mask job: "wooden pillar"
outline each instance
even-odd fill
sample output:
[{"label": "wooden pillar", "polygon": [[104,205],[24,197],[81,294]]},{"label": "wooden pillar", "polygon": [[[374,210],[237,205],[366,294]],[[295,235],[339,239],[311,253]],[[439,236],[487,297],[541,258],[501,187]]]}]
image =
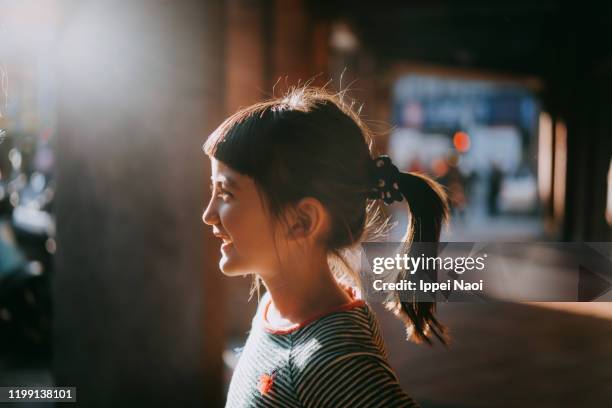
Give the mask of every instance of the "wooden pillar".
[{"label": "wooden pillar", "polygon": [[108,1],[65,1],[59,50],[58,79],[59,108],[57,158],[57,272],[54,281],[55,378],[57,385],[76,386],[79,405],[90,407],[178,406],[182,407],[221,406],[223,397],[221,352],[223,347],[222,296],[217,260],[218,245],[200,219],[208,196],[209,163],[200,148],[207,134],[219,124],[223,108],[223,15],[221,2],[142,0],[128,2],[112,0]]},{"label": "wooden pillar", "polygon": [[[320,73],[315,71],[315,50],[313,22],[308,13],[303,0],[275,0],[269,9],[273,12],[271,21],[273,28],[270,34],[272,46],[270,52],[269,82],[271,87],[276,84],[275,89],[275,95],[280,95],[288,88],[297,84],[301,85],[310,80]],[[315,83],[319,84],[326,81],[324,72],[322,76]]]},{"label": "wooden pillar", "polygon": [[227,23],[225,27],[227,42],[226,61],[227,65],[226,89],[227,93],[226,104],[228,115],[240,108],[258,102],[265,97],[271,95],[271,89],[266,89],[264,60],[267,44],[263,41],[264,29],[264,15],[266,11],[263,0],[228,0],[226,4]]}]

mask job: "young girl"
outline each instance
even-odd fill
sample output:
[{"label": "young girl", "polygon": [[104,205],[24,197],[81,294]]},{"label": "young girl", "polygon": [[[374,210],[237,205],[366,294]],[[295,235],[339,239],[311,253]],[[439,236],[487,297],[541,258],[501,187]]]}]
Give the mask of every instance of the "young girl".
[{"label": "young girl", "polygon": [[[212,197],[203,216],[204,222],[212,227],[215,235],[222,240],[220,270],[230,276],[253,274],[257,286],[260,278],[266,289],[252,323],[252,327],[231,381],[226,407],[410,407],[418,405],[401,389],[389,364],[377,320],[366,302],[360,298],[359,274],[349,268],[345,255],[363,241],[379,234],[386,224],[380,210],[381,204],[407,199],[412,217],[406,240],[438,241],[442,222],[448,217],[445,195],[436,183],[420,175],[399,172],[386,156],[372,157],[369,133],[352,109],[338,96],[320,89],[300,88],[290,92],[284,97],[253,105],[232,115],[209,138],[203,148],[212,161]],[[408,327],[410,340],[430,342],[432,334],[444,342],[444,328],[434,317],[435,303],[407,303],[397,299],[386,304]]]}]

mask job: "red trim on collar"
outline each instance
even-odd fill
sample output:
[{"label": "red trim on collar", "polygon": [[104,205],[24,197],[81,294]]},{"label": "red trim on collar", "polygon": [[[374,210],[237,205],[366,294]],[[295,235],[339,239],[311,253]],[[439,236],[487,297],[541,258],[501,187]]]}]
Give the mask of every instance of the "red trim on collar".
[{"label": "red trim on collar", "polygon": [[351,298],[352,300],[347,303],[330,309],[324,312],[311,317],[300,323],[297,323],[291,326],[280,328],[275,327],[269,322],[267,317],[269,308],[272,302],[271,297],[265,306],[262,314],[263,326],[266,331],[273,334],[287,334],[297,330],[306,326],[321,318],[330,314],[350,310],[357,307],[363,306],[366,302],[362,299],[357,298],[356,290],[354,288],[347,286],[343,286]]}]

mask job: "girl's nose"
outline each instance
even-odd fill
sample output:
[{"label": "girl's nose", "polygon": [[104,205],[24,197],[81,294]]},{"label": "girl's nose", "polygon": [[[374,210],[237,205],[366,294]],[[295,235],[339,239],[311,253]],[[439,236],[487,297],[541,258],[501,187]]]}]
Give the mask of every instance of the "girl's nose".
[{"label": "girl's nose", "polygon": [[211,199],[209,203],[202,216],[202,221],[206,224],[211,226],[218,223],[219,219],[218,213],[214,207],[214,200]]}]

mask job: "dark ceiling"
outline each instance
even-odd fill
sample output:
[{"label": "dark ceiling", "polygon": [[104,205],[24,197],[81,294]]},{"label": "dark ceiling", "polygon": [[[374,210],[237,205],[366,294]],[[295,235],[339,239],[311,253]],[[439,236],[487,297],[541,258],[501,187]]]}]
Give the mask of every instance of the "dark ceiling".
[{"label": "dark ceiling", "polygon": [[559,63],[565,65],[563,69],[577,73],[612,68],[612,5],[599,3],[548,1],[518,2],[498,1],[379,1],[373,2],[338,0],[307,0],[308,7],[315,18],[346,21],[350,23],[365,48],[382,63],[392,63],[406,60],[458,66],[500,70],[516,73],[537,75],[545,77],[558,70]]}]

